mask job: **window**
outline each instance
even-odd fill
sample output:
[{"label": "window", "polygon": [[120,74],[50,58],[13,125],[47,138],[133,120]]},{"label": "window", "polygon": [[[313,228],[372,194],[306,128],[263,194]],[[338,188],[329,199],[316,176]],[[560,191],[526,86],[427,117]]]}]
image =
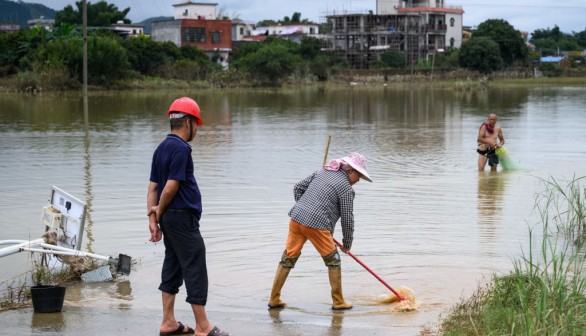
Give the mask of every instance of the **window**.
[{"label": "window", "polygon": [[453,18],[451,18],[450,21],[450,26],[453,27],[454,27],[455,23],[455,19]]},{"label": "window", "polygon": [[450,40],[450,47],[452,47],[453,48],[455,43],[455,39],[452,37]]},{"label": "window", "polygon": [[211,42],[215,44],[220,43],[221,41],[221,32],[219,31],[212,31],[211,34]]},{"label": "window", "polygon": [[310,34],[313,34],[311,35],[315,34],[315,28],[314,27],[310,27]]},{"label": "window", "polygon": [[195,28],[184,28],[183,33],[183,41],[188,42],[205,43],[206,41],[206,29],[204,28],[197,27]]},{"label": "window", "polygon": [[240,27],[240,35],[244,35],[244,27]]}]

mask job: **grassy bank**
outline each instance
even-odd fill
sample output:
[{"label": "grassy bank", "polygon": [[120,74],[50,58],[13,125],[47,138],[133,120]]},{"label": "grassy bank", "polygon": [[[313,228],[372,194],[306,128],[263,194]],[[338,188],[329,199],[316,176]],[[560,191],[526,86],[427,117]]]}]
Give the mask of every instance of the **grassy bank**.
[{"label": "grassy bank", "polygon": [[[386,87],[391,88],[430,87],[443,90],[468,91],[488,90],[492,87],[497,88],[505,88],[545,86],[586,86],[586,77],[532,77],[524,78],[500,76],[490,77],[476,75],[468,77],[461,74],[452,78],[447,75],[435,77],[417,73],[412,77],[408,74],[397,75],[388,77],[384,73],[369,71],[352,71],[334,76],[323,82],[301,78],[290,78],[281,82],[280,87],[259,87],[245,80],[236,78],[232,80],[212,78],[208,81],[190,81],[178,79],[166,79],[158,77],[144,77],[115,81],[111,82],[108,86],[91,86],[87,89],[92,92],[107,91],[144,91],[178,89],[184,90],[197,89],[277,89],[291,89],[316,86],[328,88],[355,87]],[[80,83],[59,72],[43,73],[27,72],[8,77],[0,78],[0,92],[28,93],[32,94],[47,93],[74,93],[81,92],[82,88]]]},{"label": "grassy bank", "polygon": [[[530,247],[528,252],[524,252],[519,260],[514,261],[514,271],[502,276],[494,275],[491,282],[484,287],[480,287],[472,296],[457,304],[441,322],[439,334],[446,335],[580,335],[586,333],[586,274],[584,268],[584,230],[586,226],[586,214],[585,189],[579,184],[584,178],[580,178],[563,185],[552,179],[544,182],[544,192],[537,197],[535,210],[539,212],[541,220],[540,226],[529,230]],[[538,239],[534,233],[538,228],[542,233]]]}]

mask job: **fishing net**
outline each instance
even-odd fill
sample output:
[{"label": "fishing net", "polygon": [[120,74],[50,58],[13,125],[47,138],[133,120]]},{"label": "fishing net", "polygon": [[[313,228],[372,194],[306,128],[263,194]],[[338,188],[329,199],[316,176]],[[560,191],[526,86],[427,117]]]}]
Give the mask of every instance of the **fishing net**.
[{"label": "fishing net", "polygon": [[501,147],[498,147],[495,151],[499,159],[501,166],[504,170],[517,170],[521,169],[521,167],[518,162],[514,161],[510,156],[508,152],[505,148]]},{"label": "fishing net", "polygon": [[401,286],[395,289],[404,299],[402,302],[395,294],[391,292],[389,296],[382,297],[377,301],[380,303],[395,303],[392,308],[392,311],[409,311],[418,310],[418,305],[416,301],[415,296],[412,290],[405,286]]}]

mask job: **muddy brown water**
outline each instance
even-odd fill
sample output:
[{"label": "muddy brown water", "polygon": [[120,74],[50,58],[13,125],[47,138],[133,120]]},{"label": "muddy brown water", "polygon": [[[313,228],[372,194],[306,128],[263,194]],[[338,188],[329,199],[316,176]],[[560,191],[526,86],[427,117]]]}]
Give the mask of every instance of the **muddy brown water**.
[{"label": "muddy brown water", "polygon": [[[173,99],[187,94],[199,101],[205,122],[192,145],[197,179],[202,190],[204,210],[201,226],[207,247],[210,288],[208,311],[213,323],[243,335],[370,335],[417,335],[424,325],[432,325],[462,297],[470,294],[493,273],[507,272],[528,242],[528,227],[539,220],[533,211],[535,195],[543,189],[540,179],[552,176],[561,181],[586,175],[586,152],[583,139],[586,126],[586,88],[528,88],[459,93],[450,90],[369,88],[358,87],[336,90],[306,89],[291,91],[212,91],[91,94],[86,116],[79,97],[0,95],[0,239],[35,239],[41,236],[40,211],[47,201],[52,184],[86,201],[89,207],[83,248],[104,255],[128,254],[138,261],[127,281],[119,283],[75,284],[68,287],[63,313],[47,315],[32,313],[32,308],[0,313],[1,324],[19,334],[77,335],[88,330],[117,334],[156,333],[161,316],[158,284],[164,246],[148,243],[145,197],[152,151],[169,130],[164,113]],[[420,309],[406,312],[394,311],[391,304],[379,303],[390,291],[347,255],[342,258],[344,296],[355,305],[349,312],[331,312],[327,271],[316,251],[308,244],[283,289],[283,298],[290,306],[278,312],[265,310],[270,288],[287,233],[288,211],[293,204],[292,185],[321,166],[328,134],[332,136],[328,158],[337,158],[356,150],[369,158],[367,168],[375,183],[359,182],[355,187],[355,239],[352,252],[393,287],[407,286],[413,291]],[[497,113],[507,141],[505,146],[522,170],[478,173],[475,143],[478,128],[490,113]],[[29,255],[19,254],[0,259],[0,280],[2,285],[31,268]],[[182,290],[176,303],[179,320],[194,325]],[[341,240],[341,229],[334,235]]]}]

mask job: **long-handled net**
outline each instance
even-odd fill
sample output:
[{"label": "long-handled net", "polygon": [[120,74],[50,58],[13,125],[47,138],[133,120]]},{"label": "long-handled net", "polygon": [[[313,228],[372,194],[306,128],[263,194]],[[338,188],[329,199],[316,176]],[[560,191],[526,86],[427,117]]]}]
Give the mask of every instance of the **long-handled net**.
[{"label": "long-handled net", "polygon": [[[348,251],[348,254],[391,291],[391,294],[378,299],[377,302],[382,303],[393,303],[398,301],[398,303],[393,306],[392,311],[410,311],[418,309],[418,305],[415,299],[415,296],[412,290],[404,286],[401,286],[396,289],[393,288],[369,267],[356,256],[352,252]],[[329,134],[328,137],[325,153],[322,166],[325,166],[327,159],[331,137]],[[342,244],[334,238],[334,243],[342,248]]]}]

